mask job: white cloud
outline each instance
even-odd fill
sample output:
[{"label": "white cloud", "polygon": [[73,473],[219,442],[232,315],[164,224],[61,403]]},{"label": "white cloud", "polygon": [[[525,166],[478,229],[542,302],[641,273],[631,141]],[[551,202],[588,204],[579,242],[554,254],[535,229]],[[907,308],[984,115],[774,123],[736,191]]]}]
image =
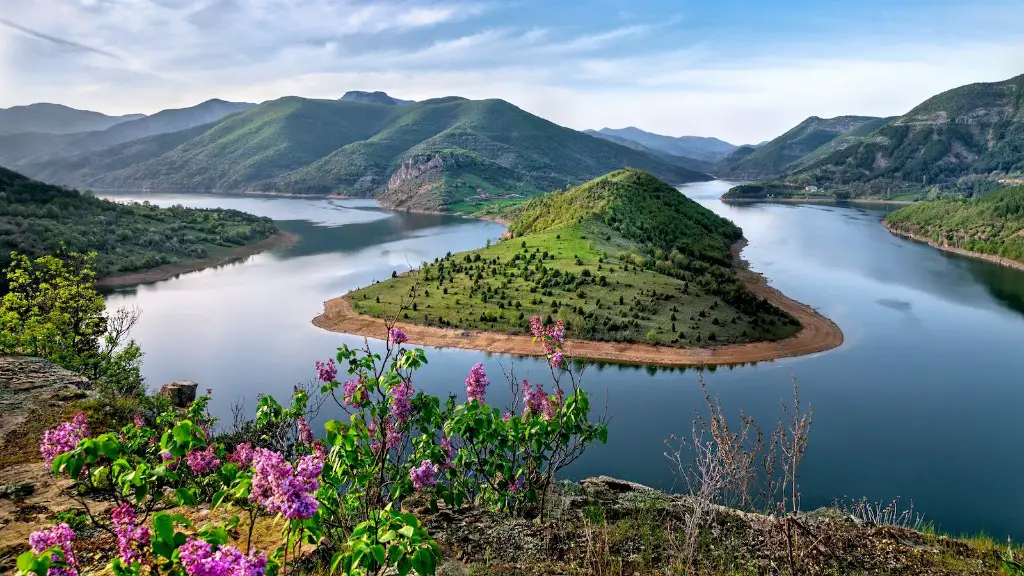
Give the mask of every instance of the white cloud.
[{"label": "white cloud", "polygon": [[902,113],[931,94],[969,82],[1001,80],[1024,72],[1023,36],[973,41],[894,42],[886,39],[860,38],[736,46],[689,39],[648,45],[646,41],[676,34],[663,22],[646,24],[637,17],[606,28],[522,27],[503,22],[502,17],[475,19],[499,8],[476,0],[76,0],[4,0],[4,19],[67,42],[54,43],[0,26],[0,107],[46,100],[117,114],[191,105],[209,98],[258,101],[289,95],[336,98],[349,89],[385,90],[400,98],[418,99],[448,95],[503,98],[555,122],[579,129],[632,125],[660,133],[713,135],[738,143],[770,139],[810,115],[829,116],[844,114],[891,115]]}]

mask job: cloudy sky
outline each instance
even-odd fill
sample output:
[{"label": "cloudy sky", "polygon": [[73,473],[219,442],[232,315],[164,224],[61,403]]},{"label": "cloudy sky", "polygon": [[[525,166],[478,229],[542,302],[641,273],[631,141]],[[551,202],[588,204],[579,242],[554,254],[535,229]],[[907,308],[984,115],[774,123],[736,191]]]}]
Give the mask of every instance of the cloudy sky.
[{"label": "cloudy sky", "polygon": [[772,138],[810,115],[896,115],[940,91],[971,82],[1000,80],[1024,73],[1024,0],[1001,0],[373,0],[0,0],[0,107],[45,101],[116,114],[189,106],[210,98],[259,102],[287,95],[335,99],[348,90],[384,90],[398,98],[419,99],[448,95],[504,99],[545,118],[578,129],[634,125],[658,133],[712,135],[740,144]]}]

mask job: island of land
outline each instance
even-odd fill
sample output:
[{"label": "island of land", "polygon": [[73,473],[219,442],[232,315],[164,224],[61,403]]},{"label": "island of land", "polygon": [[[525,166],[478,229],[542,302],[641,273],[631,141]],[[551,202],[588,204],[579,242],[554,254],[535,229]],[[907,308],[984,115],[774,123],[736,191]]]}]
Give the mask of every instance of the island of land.
[{"label": "island of land", "polygon": [[328,301],[314,323],[323,329],[377,338],[384,337],[384,318],[393,318],[415,344],[525,355],[540,353],[529,332],[529,319],[535,315],[547,322],[563,320],[570,337],[565,350],[574,357],[615,362],[680,366],[748,363],[821,352],[840,346],[844,337],[836,325],[807,306],[784,296],[746,266],[739,255],[743,242],[741,229],[691,200],[671,186],[642,171],[630,169],[617,171],[577,187],[532,200],[517,212],[503,240],[491,246],[438,259],[419,268]]}]

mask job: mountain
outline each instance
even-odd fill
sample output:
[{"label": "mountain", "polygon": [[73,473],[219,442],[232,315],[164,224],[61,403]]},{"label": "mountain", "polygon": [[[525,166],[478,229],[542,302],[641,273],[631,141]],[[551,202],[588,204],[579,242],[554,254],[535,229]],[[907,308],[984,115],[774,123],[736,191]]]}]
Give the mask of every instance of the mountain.
[{"label": "mountain", "polygon": [[605,135],[628,139],[641,144],[649,148],[661,151],[672,155],[712,162],[719,160],[734,150],[736,146],[716,138],[691,136],[672,137],[650,133],[634,127],[620,129],[603,128],[597,132]]},{"label": "mountain", "polygon": [[852,194],[871,195],[886,194],[893,190],[911,192],[926,189],[966,194],[993,189],[999,179],[1024,173],[1024,74],[1002,82],[973,84],[946,91],[925,101],[906,114],[886,124],[856,144],[835,152],[787,177],[788,181],[847,191]]},{"label": "mountain", "polygon": [[17,166],[104,149],[123,143],[155,135],[175,132],[216,121],[228,115],[254,107],[255,104],[227,102],[214,99],[189,108],[165,110],[152,115],[116,124],[104,130],[63,135],[32,133],[23,133],[0,136],[0,163]]},{"label": "mountain", "polygon": [[1024,265],[1024,186],[1016,186],[969,199],[943,200],[920,202],[900,209],[888,215],[885,219],[886,226],[895,233],[915,237],[941,246],[1009,259]]},{"label": "mountain", "polygon": [[94,251],[98,253],[95,265],[99,277],[148,269],[161,265],[215,256],[233,247],[265,239],[278,231],[272,220],[232,210],[205,210],[178,208],[160,208],[152,205],[116,203],[81,194],[77,191],[37,181],[0,167],[0,269],[7,268],[12,250],[35,257],[63,251],[83,253]]},{"label": "mountain", "polygon": [[[741,154],[728,157],[718,165],[716,175],[729,178],[752,179],[772,177],[782,173],[806,157],[830,145],[842,146],[834,142],[842,136],[857,133],[866,126],[869,132],[887,120],[861,116],[843,116],[827,119],[812,116],[785,133],[765,144],[755,148],[744,146]],[[856,139],[851,135],[846,141],[848,145]]]},{"label": "mountain", "polygon": [[25,106],[18,106],[0,110],[0,134],[10,134],[28,132],[48,134],[67,134],[103,130],[120,123],[145,117],[141,113],[122,116],[108,116],[97,112],[74,109],[63,105],[44,103],[38,103]]},{"label": "mountain", "polygon": [[585,134],[613,142],[626,147],[641,151],[646,152],[659,157],[668,162],[693,170],[710,174],[715,169],[715,164],[712,162],[670,154],[659,150],[650,148],[638,142],[622,137],[604,133],[594,130],[583,130]]},{"label": "mountain", "polygon": [[[737,278],[730,247],[742,238],[742,230],[652,175],[633,168],[612,172],[576,187],[531,199],[508,228],[512,237],[485,248],[442,258],[412,274],[403,274],[349,293],[345,298],[357,312],[378,316],[398,314],[407,322],[467,330],[528,334],[530,316],[563,320],[571,336],[584,340],[644,343],[663,346],[692,346],[785,338],[799,330],[800,322],[749,292]],[[411,288],[416,291],[415,305],[403,312],[402,303],[408,306]]]},{"label": "mountain", "polygon": [[186,135],[165,134],[135,145],[111,148],[90,155],[32,164],[31,168],[59,182],[98,189],[151,189],[193,191],[260,191],[313,194],[335,193],[378,197],[385,205],[406,209],[439,210],[465,207],[467,202],[513,199],[577,184],[614,169],[630,166],[646,169],[676,184],[710,179],[708,175],[684,168],[650,154],[597,139],[539,118],[501,100],[474,101],[454,97],[435,99],[406,106],[399,106],[288,97],[262,104]]},{"label": "mountain", "polygon": [[400,106],[412,105],[416,101],[396,99],[381,91],[370,92],[360,91],[349,91],[344,94],[340,100],[344,102],[353,102],[369,104],[395,105]]}]

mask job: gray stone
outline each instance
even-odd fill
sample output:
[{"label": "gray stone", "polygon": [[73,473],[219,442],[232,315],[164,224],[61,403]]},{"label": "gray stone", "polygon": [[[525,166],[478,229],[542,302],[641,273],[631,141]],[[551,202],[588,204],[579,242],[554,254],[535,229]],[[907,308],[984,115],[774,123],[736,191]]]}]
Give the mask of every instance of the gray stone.
[{"label": "gray stone", "polygon": [[22,500],[32,495],[35,491],[34,485],[27,483],[18,483],[14,484],[0,485],[0,499]]},{"label": "gray stone", "polygon": [[197,391],[198,384],[194,382],[185,380],[180,380],[164,385],[160,388],[159,394],[169,399],[170,403],[174,406],[182,408],[186,408],[195,400]]}]

